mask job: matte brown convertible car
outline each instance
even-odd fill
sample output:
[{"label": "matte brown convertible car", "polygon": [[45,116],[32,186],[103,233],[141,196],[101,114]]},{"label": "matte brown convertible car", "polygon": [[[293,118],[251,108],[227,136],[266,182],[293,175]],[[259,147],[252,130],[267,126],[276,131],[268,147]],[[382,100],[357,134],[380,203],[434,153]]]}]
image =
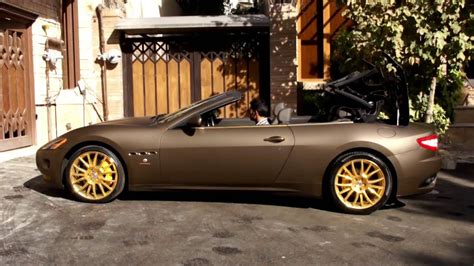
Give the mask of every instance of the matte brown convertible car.
[{"label": "matte brown convertible car", "polygon": [[[98,124],[71,131],[43,146],[37,153],[37,165],[46,180],[58,187],[64,187],[79,200],[89,202],[107,202],[113,200],[125,189],[133,191],[172,189],[216,189],[282,191],[296,192],[328,199],[341,211],[350,213],[367,214],[377,209],[396,196],[417,194],[431,191],[434,187],[441,160],[437,154],[437,137],[430,126],[419,124],[409,124],[407,90],[402,81],[379,84],[374,84],[374,77],[379,74],[373,69],[360,73],[358,72],[328,84],[323,93],[332,107],[313,116],[295,116],[292,109],[279,104],[273,110],[273,123],[265,126],[256,126],[248,119],[231,119],[219,118],[219,109],[241,100],[241,92],[229,91],[195,103],[177,112],[153,117],[130,118]],[[379,119],[381,111],[389,118]]]}]

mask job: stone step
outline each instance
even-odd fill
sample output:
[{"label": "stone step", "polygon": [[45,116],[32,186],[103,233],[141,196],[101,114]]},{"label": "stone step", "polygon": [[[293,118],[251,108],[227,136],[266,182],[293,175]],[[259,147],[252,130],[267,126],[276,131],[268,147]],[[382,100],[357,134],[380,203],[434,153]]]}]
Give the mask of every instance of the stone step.
[{"label": "stone step", "polygon": [[458,151],[450,149],[450,147],[445,148],[447,149],[440,149],[439,152],[440,157],[441,155],[442,161],[442,169],[449,170],[455,170],[458,163],[468,164],[472,164],[472,167],[474,167],[474,151]]},{"label": "stone step", "polygon": [[451,125],[446,135],[446,139],[449,144],[454,150],[463,151],[474,151],[474,123],[456,123]]},{"label": "stone step", "polygon": [[454,112],[455,116],[454,121],[456,124],[461,123],[474,123],[474,106],[462,106],[454,108]]},{"label": "stone step", "polygon": [[474,164],[474,151],[457,151],[459,152],[454,152],[454,156],[456,157],[457,163],[465,163]]}]

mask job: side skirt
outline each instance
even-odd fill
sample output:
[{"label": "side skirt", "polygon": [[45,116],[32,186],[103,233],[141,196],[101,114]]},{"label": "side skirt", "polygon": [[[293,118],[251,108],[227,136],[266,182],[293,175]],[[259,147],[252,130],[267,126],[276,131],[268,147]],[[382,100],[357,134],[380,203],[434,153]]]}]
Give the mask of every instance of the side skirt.
[{"label": "side skirt", "polygon": [[244,186],[240,187],[212,186],[202,186],[182,185],[184,186],[176,185],[167,185],[163,184],[161,185],[131,185],[129,188],[130,191],[147,191],[170,190],[214,190],[249,191],[266,191],[285,192],[289,192],[296,193],[301,192],[296,189],[277,187],[246,187]]}]

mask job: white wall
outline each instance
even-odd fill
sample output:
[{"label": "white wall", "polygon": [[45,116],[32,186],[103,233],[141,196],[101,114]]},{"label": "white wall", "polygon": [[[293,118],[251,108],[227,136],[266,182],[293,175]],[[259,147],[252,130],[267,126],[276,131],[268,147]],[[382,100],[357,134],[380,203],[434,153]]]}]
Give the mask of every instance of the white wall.
[{"label": "white wall", "polygon": [[181,8],[180,7],[175,0],[136,0],[132,1],[127,1],[125,6],[126,10],[126,16],[129,18],[147,18],[151,17],[172,16],[178,16],[182,14]]}]

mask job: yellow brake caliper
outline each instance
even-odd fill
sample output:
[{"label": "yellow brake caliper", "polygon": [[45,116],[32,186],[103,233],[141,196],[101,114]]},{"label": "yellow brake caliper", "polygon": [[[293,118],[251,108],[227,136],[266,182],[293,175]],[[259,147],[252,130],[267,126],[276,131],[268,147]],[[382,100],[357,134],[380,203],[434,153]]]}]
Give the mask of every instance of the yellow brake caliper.
[{"label": "yellow brake caliper", "polygon": [[109,182],[113,181],[111,164],[104,160],[101,165],[100,168],[101,166],[102,173],[104,173],[104,180]]}]

